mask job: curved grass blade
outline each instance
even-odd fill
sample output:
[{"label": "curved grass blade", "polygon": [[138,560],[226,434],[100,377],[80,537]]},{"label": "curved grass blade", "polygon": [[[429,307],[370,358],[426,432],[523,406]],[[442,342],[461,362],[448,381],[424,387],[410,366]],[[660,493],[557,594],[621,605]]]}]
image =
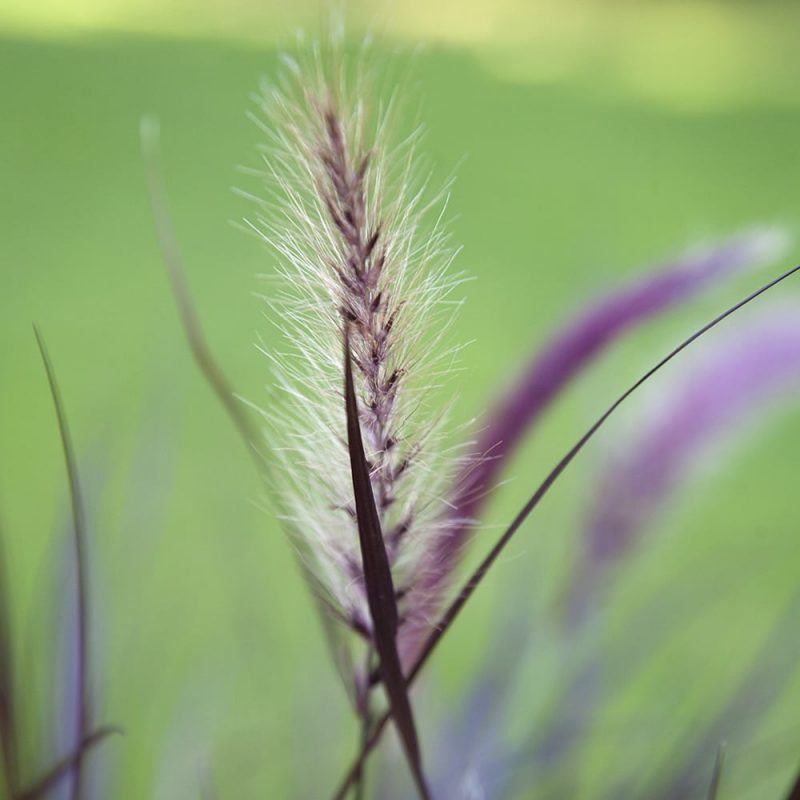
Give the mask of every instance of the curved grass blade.
[{"label": "curved grass blade", "polygon": [[782,238],[777,230],[756,230],[736,236],[707,249],[692,252],[591,302],[576,313],[540,348],[509,389],[488,409],[485,428],[480,434],[474,450],[480,462],[468,465],[455,481],[451,500],[454,523],[440,540],[436,562],[440,565],[429,580],[434,597],[451,573],[475,527],[473,522],[481,513],[510,457],[556,398],[587,366],[618,340],[647,321],[687,301],[708,287],[737,275],[746,265],[762,262],[779,252]]},{"label": "curved grass blade", "polygon": [[259,471],[265,469],[265,462],[256,445],[259,437],[257,429],[242,403],[238,401],[230,383],[212,354],[194,305],[186,277],[182,259],[169,216],[159,159],[159,132],[157,119],[145,117],[141,120],[140,131],[141,145],[145,167],[148,193],[160,248],[183,329],[194,360],[209,385],[217,396],[257,464]]},{"label": "curved grass blade", "polygon": [[[748,295],[693,333],[659,361],[617,398],[607,410],[601,415],[560,460],[542,482],[470,577],[442,616],[423,646],[407,678],[408,686],[414,681],[435,648],[484,577],[519,528],[570,464],[621,405],[645,383],[684,350],[723,321],[760,296],[799,271],[798,264]],[[357,757],[334,795],[337,800],[343,800],[364,760],[379,739],[392,711],[388,711],[377,721],[370,739]],[[800,794],[800,782],[797,789]]]},{"label": "curved grass blade", "polygon": [[359,414],[353,379],[349,336],[346,328],[345,333],[345,401],[347,421],[347,436],[360,545],[368,604],[372,621],[374,641],[380,661],[380,672],[398,732],[420,796],[427,799],[429,795],[423,774],[417,734],[396,643],[398,613],[391,571],[375,502],[360,429]]},{"label": "curved grass blade", "polygon": [[[73,542],[75,554],[76,621],[75,640],[77,666],[76,701],[76,717],[74,723],[75,742],[82,743],[89,737],[91,721],[90,702],[88,689],[89,679],[88,655],[89,651],[88,610],[89,606],[88,593],[86,521],[78,470],[65,412],[54,369],[41,333],[34,324],[34,331],[47,376],[55,409],[69,484],[73,523]],[[83,778],[82,745],[78,750],[70,768],[73,774],[71,797],[76,800],[82,797]]]},{"label": "curved grass blade", "polygon": [[14,800],[37,800],[45,795],[63,778],[79,764],[87,753],[109,736],[115,734],[122,735],[122,730],[116,727],[104,726],[85,737],[78,748],[71,754],[65,757],[58,762],[28,788],[15,795]]}]

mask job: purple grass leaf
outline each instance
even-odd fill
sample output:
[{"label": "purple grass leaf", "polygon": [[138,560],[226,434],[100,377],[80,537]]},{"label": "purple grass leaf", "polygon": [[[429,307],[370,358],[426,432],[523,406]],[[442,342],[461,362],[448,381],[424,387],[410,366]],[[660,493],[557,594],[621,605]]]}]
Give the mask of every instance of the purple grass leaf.
[{"label": "purple grass leaf", "polygon": [[627,555],[635,546],[661,507],[704,454],[747,428],[746,423],[765,419],[764,407],[784,397],[791,397],[800,384],[800,314],[792,308],[768,308],[713,343],[666,387],[660,390],[657,407],[637,426],[635,440],[629,450],[604,468],[588,524],[581,561],[571,587],[568,616],[574,627],[588,612],[598,581],[609,568]]},{"label": "purple grass leaf", "polygon": [[354,384],[348,331],[346,327],[345,332],[345,398],[347,422],[347,434],[357,521],[365,584],[372,625],[372,636],[380,661],[380,671],[398,731],[420,796],[427,800],[429,795],[422,770],[420,751],[410,702],[397,648],[398,613],[391,571],[372,488],[369,469],[366,461],[360,428],[359,413]]},{"label": "purple grass leaf", "polygon": [[[64,407],[53,366],[40,331],[34,326],[35,335],[45,369],[56,413],[69,485],[73,524],[73,540],[75,564],[75,599],[77,620],[75,625],[76,677],[75,712],[73,726],[75,742],[82,743],[89,737],[91,725],[90,699],[88,690],[89,678],[88,654],[89,650],[88,611],[89,605],[88,594],[86,520],[77,465]],[[79,800],[82,796],[83,767],[82,758],[82,748],[79,747],[74,762],[70,768],[72,785],[71,800]]]},{"label": "purple grass leaf", "polygon": [[494,656],[490,656],[458,712],[449,720],[440,737],[441,748],[437,758],[437,773],[434,782],[438,797],[455,799],[464,797],[479,798],[505,797],[509,795],[513,766],[513,757],[504,752],[502,711],[509,692],[509,686],[517,677],[523,662],[522,652],[529,643],[519,619],[505,635],[495,639],[492,648]]},{"label": "purple grass leaf", "polygon": [[[57,669],[54,679],[57,699],[50,722],[54,753],[76,753],[81,742],[77,736],[76,723],[80,713],[79,704],[82,686],[80,612],[76,586],[77,567],[72,519],[65,512],[57,524],[59,545],[56,549],[56,563],[53,600],[55,613],[53,637],[58,653],[53,662]],[[106,454],[96,452],[89,462],[91,468],[81,467],[81,484],[84,506],[88,509],[96,507],[103,492],[105,477],[108,473]],[[101,780],[97,764],[84,767],[83,791],[86,796],[96,796],[92,789]],[[51,800],[63,800],[72,796],[74,776],[70,771],[51,793]],[[91,571],[87,560],[86,571]],[[95,660],[90,656],[90,664]],[[88,520],[84,523],[90,528]]]},{"label": "purple grass leaf", "polygon": [[[745,267],[772,259],[783,250],[785,236],[776,229],[755,229],[709,248],[692,252],[646,276],[641,277],[583,308],[544,344],[508,390],[487,413],[487,423],[475,446],[477,462],[469,465],[457,478],[450,501],[450,525],[445,526],[430,561],[437,567],[429,571],[423,591],[431,608],[437,604],[483,509],[509,458],[558,394],[594,359],[621,336],[653,317],[689,299],[707,287],[735,275]],[[422,632],[410,630],[402,647],[403,652],[413,652]]]},{"label": "purple grass leaf", "polygon": [[688,300],[706,287],[736,274],[744,267],[776,256],[782,239],[775,231],[758,230],[732,239],[715,247],[691,253],[643,278],[639,278],[582,309],[544,344],[507,392],[488,413],[488,422],[478,441],[477,454],[485,457],[479,467],[462,476],[453,499],[457,516],[468,519],[476,517],[509,457],[559,392],[592,360],[623,334],[654,316]]},{"label": "purple grass leaf", "polygon": [[[57,589],[55,596],[56,610],[55,632],[58,640],[58,655],[55,660],[58,670],[56,678],[59,717],[55,726],[55,752],[77,752],[81,740],[78,735],[76,722],[79,718],[82,687],[80,640],[80,616],[74,593],[74,578],[76,571],[74,552],[71,546],[71,532],[69,523],[64,521],[67,535],[66,548],[59,559]],[[52,790],[54,800],[65,800],[72,797],[75,790],[75,771],[71,766]],[[85,791],[86,780],[82,784]]]}]

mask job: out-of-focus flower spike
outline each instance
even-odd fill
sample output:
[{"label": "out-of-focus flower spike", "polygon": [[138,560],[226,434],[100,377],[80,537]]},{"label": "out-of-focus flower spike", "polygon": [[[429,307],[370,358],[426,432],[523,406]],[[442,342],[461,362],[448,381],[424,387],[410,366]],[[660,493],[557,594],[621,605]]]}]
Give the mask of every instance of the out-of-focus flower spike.
[{"label": "out-of-focus flower spike", "polygon": [[569,617],[575,625],[586,614],[597,583],[606,570],[629,553],[666,499],[707,451],[724,437],[741,431],[745,422],[763,419],[765,405],[788,394],[800,385],[800,317],[796,309],[776,304],[762,311],[713,342],[659,394],[658,401],[637,428],[635,444],[604,470],[590,515],[580,565],[571,589]]},{"label": "out-of-focus flower spike", "polygon": [[[640,278],[580,310],[535,355],[506,393],[496,402],[487,415],[487,422],[474,449],[477,458],[469,461],[453,485],[448,513],[449,523],[442,525],[425,579],[424,592],[431,607],[435,606],[451,575],[489,495],[497,484],[508,459],[556,396],[595,358],[620,337],[640,324],[692,297],[711,285],[735,275],[744,268],[773,260],[785,247],[787,236],[777,228],[757,228],[726,240],[715,246],[692,251],[652,273]],[[407,652],[413,652],[421,632],[408,630],[404,647]]]},{"label": "out-of-focus flower spike", "polygon": [[[476,451],[482,461],[460,477],[453,496],[454,514],[464,521],[464,531],[469,530],[467,521],[477,517],[489,493],[493,489],[508,458],[559,392],[589,363],[618,338],[636,326],[690,298],[712,284],[734,275],[745,267],[771,260],[783,250],[785,237],[776,229],[758,229],[700,251],[696,250],[644,277],[640,278],[582,309],[538,351],[508,391],[488,413],[486,426],[479,438]],[[459,548],[459,531],[450,537],[452,549]]]},{"label": "out-of-focus flower spike", "polygon": [[[796,310],[777,303],[760,313],[704,352],[660,399],[651,419],[638,426],[633,450],[604,473],[587,529],[587,547],[568,591],[567,624],[572,635],[589,619],[603,575],[615,563],[623,559],[649,530],[657,511],[687,475],[721,439],[740,435],[749,417],[762,419],[765,406],[800,387],[800,319]],[[796,618],[799,599],[795,599],[776,627],[730,701],[710,721],[698,722],[692,729],[703,731],[689,761],[660,781],[652,796],[663,800],[691,796],[708,778],[708,769],[719,743],[746,728],[752,730],[758,717],[766,711],[793,674],[790,666],[797,663],[797,647],[786,648],[789,621]],[[582,696],[578,687],[597,666],[590,663],[572,678],[556,725],[542,737],[548,748],[525,754],[526,763],[538,763],[537,758],[570,729],[573,743],[584,735],[587,721],[596,710],[600,696],[596,690]],[[638,645],[635,658],[626,657],[624,674],[615,676],[615,682],[622,686],[634,679],[644,656],[654,643],[647,638]],[[609,797],[630,796],[633,786],[616,787]],[[670,764],[682,763],[683,751],[672,758]]]}]

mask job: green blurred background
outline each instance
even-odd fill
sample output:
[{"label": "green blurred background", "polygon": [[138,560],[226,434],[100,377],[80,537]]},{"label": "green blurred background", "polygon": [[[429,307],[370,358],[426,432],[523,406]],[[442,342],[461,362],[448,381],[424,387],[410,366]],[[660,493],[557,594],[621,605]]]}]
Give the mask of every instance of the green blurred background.
[{"label": "green blurred background", "polygon": [[[245,116],[261,75],[275,76],[279,53],[300,26],[318,32],[328,17],[318,2],[142,0],[5,0],[0,7],[0,512],[10,568],[15,633],[32,740],[47,743],[48,688],[59,663],[51,641],[65,592],[59,579],[68,509],[58,435],[30,323],[41,324],[60,377],[90,502],[98,719],[123,725],[125,738],[104,743],[93,758],[109,781],[99,797],[198,797],[195,787],[208,769],[223,798],[317,797],[332,787],[356,737],[289,546],[262,503],[257,479],[233,430],[194,368],[184,344],[155,242],[137,141],[140,116],[151,111],[161,119],[164,169],[175,223],[207,334],[242,395],[258,403],[268,399],[268,365],[252,345],[258,335],[270,337],[255,275],[272,271],[274,256],[228,223],[251,212],[230,187],[258,188],[234,167],[253,163],[260,132]],[[454,420],[469,421],[555,323],[595,294],[688,245],[765,221],[795,229],[800,218],[800,63],[795,56],[800,7],[794,2],[409,1],[345,5],[349,33],[356,39],[367,29],[412,72],[410,107],[424,121],[436,178],[458,173],[450,205],[453,239],[464,247],[457,265],[471,275],[455,338],[472,341],[457,376]],[[800,414],[777,417],[676,502],[609,598],[606,649],[622,648],[632,615],[676,611],[648,669],[608,703],[583,751],[582,790],[587,798],[630,772],[652,777],[690,724],[722,703],[797,585],[797,454]],[[456,706],[487,653],[490,630],[512,610],[528,615],[534,644],[517,712],[532,725],[558,669],[552,609],[560,575],[605,451],[625,426],[611,427],[530,521],[435,658],[427,691]],[[752,286],[752,275],[667,316],[616,348],[571,388],[512,466],[513,477],[488,510],[492,523],[507,521],[545,471],[619,389],[693,326]],[[728,797],[777,797],[798,758],[797,681],[757,734],[732,751]]]}]

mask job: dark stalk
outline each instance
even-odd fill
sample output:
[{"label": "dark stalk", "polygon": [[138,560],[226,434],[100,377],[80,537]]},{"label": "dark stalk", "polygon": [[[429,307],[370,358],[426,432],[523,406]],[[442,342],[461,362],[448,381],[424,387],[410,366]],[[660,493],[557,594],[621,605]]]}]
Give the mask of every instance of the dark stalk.
[{"label": "dark stalk", "polygon": [[77,669],[75,739],[79,744],[71,769],[73,776],[71,791],[71,800],[79,800],[83,795],[83,751],[82,744],[90,735],[90,705],[88,689],[89,678],[88,579],[86,520],[77,465],[64,407],[53,366],[48,354],[44,340],[38,328],[34,324],[34,331],[47,376],[56,413],[68,479],[73,520],[73,540],[75,563],[76,612],[77,617],[76,632]]},{"label": "dark stalk", "polygon": [[344,384],[349,453],[365,586],[372,625],[373,640],[380,662],[380,672],[398,732],[420,797],[426,800],[430,797],[423,774],[417,734],[405,679],[403,674],[396,641],[398,614],[391,570],[381,528],[362,440],[358,406],[353,379],[348,327],[345,327]]},{"label": "dark stalk", "polygon": [[[658,362],[633,384],[608,408],[559,461],[536,490],[470,577],[442,616],[423,646],[407,678],[407,686],[411,685],[440,641],[493,564],[517,531],[569,465],[619,407],[644,384],[685,349],[737,311],[800,270],[799,264],[748,295],[693,333]],[[392,713],[390,708],[377,722],[369,741],[359,754],[334,795],[335,800],[344,800],[356,773],[379,740],[383,730]],[[800,800],[800,775],[796,791],[786,800]]]}]

